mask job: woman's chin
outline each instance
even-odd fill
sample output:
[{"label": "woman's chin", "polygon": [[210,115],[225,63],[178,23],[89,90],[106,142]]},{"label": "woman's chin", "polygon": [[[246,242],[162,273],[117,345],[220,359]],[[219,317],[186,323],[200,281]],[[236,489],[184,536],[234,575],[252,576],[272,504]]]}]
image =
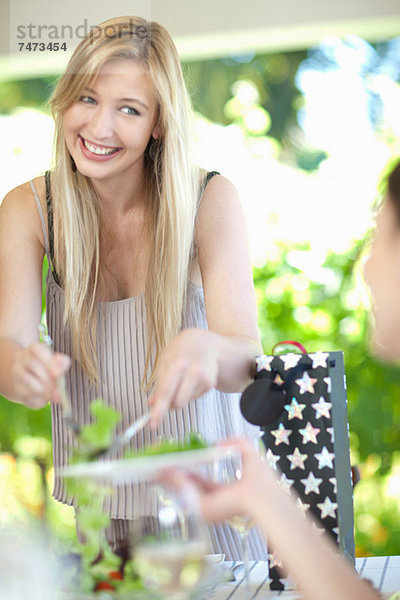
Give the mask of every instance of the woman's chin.
[{"label": "woman's chin", "polygon": [[80,161],[75,161],[77,171],[82,175],[90,179],[95,179],[99,180],[103,179],[107,179],[111,177],[118,177],[118,173],[116,173],[109,163],[101,163],[93,161],[84,160]]}]

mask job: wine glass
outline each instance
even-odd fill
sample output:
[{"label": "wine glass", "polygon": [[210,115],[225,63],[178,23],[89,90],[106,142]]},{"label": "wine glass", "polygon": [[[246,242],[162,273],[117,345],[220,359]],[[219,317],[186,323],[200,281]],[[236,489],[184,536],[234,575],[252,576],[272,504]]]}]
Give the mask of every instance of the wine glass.
[{"label": "wine glass", "polygon": [[161,598],[170,598],[176,600],[187,600],[198,587],[206,580],[209,573],[209,565],[206,559],[208,549],[205,532],[205,525],[201,518],[194,493],[191,488],[180,491],[165,486],[155,485],[148,490],[147,506],[152,507],[153,517],[145,516],[135,520],[132,533],[132,546],[134,566],[145,586],[159,594]]},{"label": "wine glass", "polygon": [[[251,527],[254,525],[254,521],[248,516],[244,514],[237,514],[227,519],[227,523],[239,534],[241,543],[241,552],[244,565],[244,573],[245,593],[247,598],[251,597],[250,586],[249,563],[249,535]],[[212,476],[215,482],[226,485],[230,485],[242,478],[242,464],[241,457],[233,456],[216,461],[213,465]]]}]

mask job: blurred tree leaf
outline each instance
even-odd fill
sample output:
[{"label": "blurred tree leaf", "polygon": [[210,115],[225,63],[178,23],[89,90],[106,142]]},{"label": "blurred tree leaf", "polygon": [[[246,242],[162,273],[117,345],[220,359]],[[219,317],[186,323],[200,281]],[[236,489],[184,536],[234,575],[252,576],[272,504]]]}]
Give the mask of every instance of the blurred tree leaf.
[{"label": "blurred tree leaf", "polygon": [[2,82],[0,89],[0,114],[8,114],[16,108],[23,107],[34,107],[42,110],[47,111],[47,102],[54,85],[55,77],[45,77],[47,78],[28,79],[18,80],[6,82]]}]

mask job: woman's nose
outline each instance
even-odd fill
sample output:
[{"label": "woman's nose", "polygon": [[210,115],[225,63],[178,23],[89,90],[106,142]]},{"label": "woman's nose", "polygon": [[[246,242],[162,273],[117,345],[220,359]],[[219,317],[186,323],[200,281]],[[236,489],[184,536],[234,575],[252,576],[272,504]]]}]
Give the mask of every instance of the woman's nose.
[{"label": "woman's nose", "polygon": [[89,133],[95,138],[90,141],[96,142],[100,142],[113,137],[114,129],[114,122],[111,109],[105,107],[97,107],[97,110],[93,111],[88,127]]}]

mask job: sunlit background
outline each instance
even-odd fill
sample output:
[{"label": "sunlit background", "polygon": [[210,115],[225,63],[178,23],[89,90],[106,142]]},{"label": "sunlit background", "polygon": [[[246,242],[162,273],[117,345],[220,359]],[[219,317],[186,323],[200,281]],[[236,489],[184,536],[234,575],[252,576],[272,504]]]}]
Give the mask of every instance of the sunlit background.
[{"label": "sunlit background", "polygon": [[[397,367],[379,363],[369,354],[368,298],[362,282],[361,263],[372,222],[372,206],[376,198],[379,181],[390,160],[400,155],[400,37],[386,37],[372,42],[354,35],[325,37],[310,47],[285,51],[225,53],[220,57],[182,61],[194,108],[195,153],[198,163],[209,170],[218,170],[234,182],[240,193],[247,220],[264,349],[267,354],[275,343],[288,338],[302,342],[309,351],[343,349],[348,385],[352,462],[360,467],[361,479],[354,493],[357,555],[400,555],[400,401],[400,373]],[[43,520],[59,538],[74,539],[74,521],[71,509],[54,502],[50,496],[52,475],[50,414],[47,408],[36,413],[2,400],[0,411],[0,524],[33,517]],[[0,130],[1,198],[11,188],[45,171],[51,164],[53,123],[45,103],[58,73],[30,78],[28,72],[19,78],[3,76],[0,91]]]}]

